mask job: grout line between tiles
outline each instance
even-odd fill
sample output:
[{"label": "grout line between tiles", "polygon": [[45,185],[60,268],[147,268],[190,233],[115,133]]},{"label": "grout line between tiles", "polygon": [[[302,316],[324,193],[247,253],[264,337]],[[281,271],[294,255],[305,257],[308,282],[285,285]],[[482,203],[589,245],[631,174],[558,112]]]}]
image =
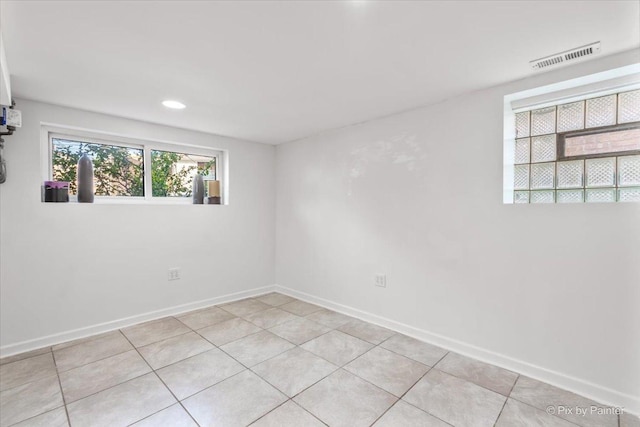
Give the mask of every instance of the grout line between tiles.
[{"label": "grout line between tiles", "polygon": [[[210,343],[215,346],[214,347],[218,349],[226,355],[231,358],[242,366],[246,369],[250,368],[247,366],[239,360],[238,360],[230,354],[220,347],[223,347],[221,346],[217,346],[213,343]],[[239,339],[241,339],[254,335],[263,331],[260,331],[255,333],[246,336],[242,338]],[[193,331],[201,337],[206,340],[206,338],[198,333],[197,331]],[[229,342],[231,343],[232,342],[239,341],[237,340],[233,341]],[[207,340],[207,342],[211,342],[209,341]],[[234,374],[234,376],[236,375],[238,374]]]},{"label": "grout line between tiles", "polygon": [[[343,368],[334,364],[333,362],[329,361],[322,357],[301,347],[299,344],[292,343],[295,347],[286,350],[263,361],[251,367],[246,366],[242,362],[223,350],[222,348],[215,346],[223,352],[246,368],[245,370],[248,370],[259,378],[264,381],[271,386],[276,390],[282,394],[287,397],[287,401],[283,402],[283,404],[290,400],[297,405],[293,400],[294,398],[324,379]],[[252,369],[254,367],[260,364],[277,357],[285,353],[292,350],[297,347],[314,355],[315,356],[320,358],[333,365],[338,367],[329,374],[325,376],[320,379],[299,392],[297,394],[290,398],[277,387],[264,378]],[[213,387],[223,381],[225,381],[243,372],[242,371],[229,377],[221,381],[195,393],[187,397],[188,398],[200,393],[208,389],[209,388]],[[376,345],[367,342],[357,337],[354,337],[366,343],[373,345],[373,346],[362,354],[365,354],[372,349],[376,347]],[[320,337],[321,336],[327,334],[332,331],[337,329],[333,329],[329,328],[331,329],[325,333],[318,336],[307,341],[307,342]],[[307,412],[309,412],[314,418],[319,419],[303,407],[298,405],[300,407]],[[380,389],[381,388],[373,384],[368,381],[361,378],[363,380],[375,387]],[[345,365],[356,359],[356,358],[362,356],[360,355],[345,363]],[[270,413],[278,407],[275,407],[270,411],[263,415],[263,417]],[[234,341],[240,340],[254,334],[250,334],[246,336]],[[274,333],[266,329],[262,329],[262,331],[267,331],[273,334]],[[197,331],[193,331],[199,334],[198,335],[202,336]],[[319,421],[326,425],[322,420]],[[306,318],[307,317],[299,316],[302,318]],[[240,315],[236,317],[242,318]],[[307,315],[313,314],[312,312]],[[284,339],[283,337],[277,337]],[[345,372],[349,372],[346,369]],[[387,393],[386,391],[381,389],[383,391]],[[256,420],[252,423],[254,423],[258,420]],[[289,341],[285,339],[288,343]],[[283,324],[285,323],[287,322],[283,322]],[[279,325],[275,325],[275,327]],[[324,326],[328,328],[328,326]],[[223,344],[225,345],[229,343]],[[262,417],[258,418],[258,419],[262,418]],[[242,319],[245,320],[247,319]],[[291,319],[294,320],[296,319]],[[255,332],[258,333],[260,332]]]},{"label": "grout line between tiles", "polygon": [[[436,365],[449,354],[448,350],[432,367],[424,363],[411,358],[391,351],[398,355],[421,364],[430,368],[408,388],[402,395],[398,397],[397,401],[392,405],[372,423],[372,425],[376,423],[380,418],[400,401],[407,403],[419,410],[428,414],[448,424],[448,423],[433,414],[430,413],[421,408],[419,408],[404,400],[403,399],[406,394],[433,369],[435,365]],[[375,346],[367,352],[367,353],[377,347],[390,351],[390,350],[380,345],[392,337],[398,334],[394,334],[381,342],[381,343]],[[355,375],[360,378],[357,374],[353,373]],[[362,357],[365,353],[359,357]]]},{"label": "grout line between tiles", "polygon": [[169,318],[173,319],[177,321],[188,329],[188,331],[178,333],[174,335],[167,336],[152,342],[137,346],[133,344],[129,337],[125,334],[123,330],[119,330],[121,333],[134,348],[140,348],[144,347],[174,338],[185,335],[193,331],[190,327],[181,322],[176,318],[172,316],[168,316],[161,319],[156,320],[164,320]]},{"label": "grout line between tiles", "polygon": [[248,424],[248,427],[252,426],[253,425],[261,419],[265,417],[272,412],[281,407],[291,400],[290,398],[287,398],[285,401],[273,408],[264,414]]},{"label": "grout line between tiles", "polygon": [[[150,373],[155,371],[153,369],[135,347],[133,348],[121,353],[115,354],[111,356],[88,363],[66,371],[62,371],[62,373],[66,373],[71,371],[75,369],[84,367],[93,363],[99,362],[107,359],[113,357],[132,351],[136,351],[142,360],[152,370],[141,374],[123,381],[117,384],[110,386],[98,391],[94,392],[75,400],[71,402],[66,403],[66,399],[64,395],[64,392],[61,386],[62,396],[65,403],[65,407],[69,405],[112,388],[125,383],[132,381]],[[61,379],[59,384],[61,385]]]},{"label": "grout line between tiles", "polygon": [[66,399],[63,388],[61,382],[60,373],[59,373],[56,361],[55,354],[53,351],[53,347],[51,347],[52,351],[51,351],[54,364],[56,371],[56,377],[57,377],[64,408],[67,420],[68,425],[71,426],[71,423],[69,414],[67,406]]},{"label": "grout line between tiles", "polygon": [[[172,390],[171,390],[145,358],[142,355],[134,345],[135,350],[137,351],[139,355],[149,367],[153,373],[169,392],[173,396],[176,401],[183,409],[196,424],[197,426],[201,426],[194,418],[188,410],[184,407],[179,399],[175,395]],[[148,416],[150,416],[162,411],[174,405],[173,404],[153,413]],[[132,423],[128,425],[134,424],[140,421],[145,418],[135,421]],[[133,345],[130,340],[129,342],[132,346]],[[128,337],[124,337],[128,340]]]},{"label": "grout line between tiles", "polygon": [[35,382],[44,380],[54,376],[58,375],[56,369],[56,373],[51,373],[47,375],[37,379],[28,381],[24,383],[7,388],[0,391],[0,393],[4,393],[8,391],[13,390],[17,388],[22,387],[26,385],[31,384]]},{"label": "grout line between tiles", "polygon": [[[392,349],[380,346],[389,339],[394,336],[389,337],[389,338],[378,345],[382,348],[392,352],[398,355],[405,357],[436,369],[446,374],[467,382],[471,383],[486,390],[504,397],[508,398],[516,383],[520,376],[517,372],[507,370],[503,368],[497,368],[508,372],[512,372],[517,375],[517,376],[510,389],[509,394],[505,395],[494,390],[490,389],[483,385],[477,383],[469,379],[461,377],[456,374],[451,373],[443,370],[436,366],[447,356],[455,352],[448,351],[435,363],[431,366],[425,363],[412,358],[403,354],[397,352]],[[476,361],[476,359],[470,358],[469,359]],[[402,335],[397,333],[394,335]],[[495,366],[488,364],[486,365]]]},{"label": "grout line between tiles", "polygon": [[[190,327],[174,316],[168,316],[165,318],[172,318],[176,320],[186,327],[188,331],[153,342],[140,347],[140,348],[144,347],[173,338],[178,337],[193,332],[207,342],[212,344],[214,349],[216,348],[236,362],[245,369],[220,381],[186,397],[180,401],[158,374],[157,371],[164,368],[181,362],[197,356],[213,349],[210,349],[205,351],[185,358],[162,367],[157,370],[150,366],[149,362],[141,354],[138,347],[134,346],[129,339],[120,328],[118,331],[127,341],[132,347],[122,352],[89,362],[61,372],[62,373],[71,371],[72,370],[113,357],[132,350],[135,350],[137,353],[161,382],[168,390],[174,398],[193,420],[198,424],[189,411],[188,412],[182,403],[183,401],[221,383],[222,382],[232,378],[235,376],[240,374],[247,370],[254,374],[277,390],[280,391],[280,390],[252,369],[261,364],[296,348],[299,348],[305,351],[310,351],[303,348],[302,345],[319,338],[333,331],[339,332],[366,343],[372,345],[372,347],[368,349],[363,353],[350,360],[338,367],[333,371],[299,392],[295,395],[289,398],[286,394],[282,394],[287,397],[287,400],[269,411],[251,423],[254,423],[280,407],[290,401],[302,409],[310,414],[316,419],[325,424],[322,420],[318,419],[315,415],[302,406],[297,404],[293,399],[341,369],[345,372],[347,372],[353,375],[379,389],[395,397],[392,393],[388,392],[375,384],[361,377],[355,373],[346,370],[345,367],[349,364],[365,355],[377,347],[390,351],[400,356],[424,365],[430,368],[418,379],[388,408],[375,420],[373,424],[377,422],[392,408],[397,405],[400,400],[409,405],[436,418],[440,419],[432,414],[404,400],[403,399],[410,390],[430,372],[434,369],[439,370],[437,366],[445,357],[451,353],[447,351],[440,359],[431,366],[407,356],[399,353],[390,348],[381,347],[382,345],[397,335],[402,335],[389,330],[394,333],[377,344],[372,343],[348,332],[343,331],[339,329],[346,325],[348,321],[337,327],[328,326],[320,322],[317,322],[307,318],[321,310],[317,310],[303,316],[295,313],[291,313],[301,318],[313,322],[329,329],[328,331],[306,341],[302,343],[298,344],[290,341],[285,338],[271,332],[270,329],[298,320],[299,319],[290,319],[279,324],[274,325],[269,328],[264,328],[258,325],[254,325],[260,329],[260,331],[242,337],[224,344],[223,345],[229,344],[243,339],[255,334],[266,331],[294,345],[294,347],[290,348],[268,358],[261,362],[250,367],[246,365],[222,349],[221,346],[218,346],[201,335],[198,331],[203,329],[227,321],[217,322],[203,327],[197,330]],[[505,400],[494,424],[498,422],[504,410],[509,399],[513,399],[518,402],[524,404],[537,410],[541,410],[542,409],[531,405],[516,398],[511,397],[511,394],[515,388],[517,383],[520,379],[521,375],[513,371],[508,372],[514,372],[517,376],[510,389],[508,394],[506,396],[489,389],[468,379],[460,377],[445,371],[441,371],[459,379],[473,384],[484,389],[505,397]],[[50,346],[48,352],[47,352],[11,362],[9,364],[46,354],[50,352],[52,355],[56,371],[56,375],[58,382],[67,419],[67,421],[70,425],[70,419],[66,399],[62,388],[60,375],[61,371],[59,370],[55,355],[55,351],[53,350],[53,346]],[[148,372],[133,378],[129,379],[120,383],[83,397],[82,399],[77,399],[75,402],[79,401],[88,397],[109,389],[133,380],[150,373]],[[57,351],[61,351],[67,348],[71,348],[76,346],[94,341],[95,339],[85,339],[85,341],[64,348]],[[278,308],[281,306],[274,306],[266,304],[270,306],[253,313],[259,313],[274,308]],[[310,352],[315,356],[328,362],[335,366],[334,363],[317,354]],[[223,310],[225,308],[214,305],[213,306],[205,307],[193,311],[199,311],[214,307],[217,307]],[[235,316],[230,320],[237,318],[253,323],[246,319],[233,313],[227,312]],[[167,407],[134,422],[138,422],[168,408]],[[578,425],[570,421],[557,416],[555,417],[574,425]],[[621,422],[619,415],[616,420],[619,426]],[[39,416],[50,411],[46,411],[33,417]],[[190,312],[182,313],[182,315],[186,315]],[[247,300],[254,299],[256,298],[247,298]],[[281,305],[289,304],[289,302],[286,303]],[[116,331],[105,333],[108,334]],[[371,322],[364,322],[368,324]],[[160,318],[155,321],[161,320]],[[133,325],[134,328],[137,325]],[[474,360],[476,359],[470,358],[470,359]],[[421,342],[423,341],[415,340]],[[169,406],[170,408],[173,404]],[[327,309],[325,310],[332,311]],[[34,381],[31,381],[26,384]],[[104,334],[100,334],[99,336]]]},{"label": "grout line between tiles", "polygon": [[[56,368],[59,373],[65,373],[75,369],[83,367],[92,363],[98,362],[109,358],[115,356],[128,352],[135,348],[129,341],[124,334],[120,333],[133,347],[117,353],[111,354],[108,356],[102,357],[98,359],[79,365],[73,367],[68,369],[62,370],[59,369],[56,362]],[[65,350],[68,348],[76,347],[75,346],[66,347],[62,349],[58,350],[59,351]],[[55,351],[52,351],[54,358],[55,362]],[[81,343],[78,345],[85,344],[86,343]],[[118,332],[122,332],[119,329]],[[91,341],[86,341],[89,342]]]},{"label": "grout line between tiles", "polygon": [[[341,368],[336,365],[323,359],[322,359],[336,368],[328,374],[319,379],[303,389],[294,395],[290,397],[283,391],[279,389],[276,385],[272,384],[267,378],[265,378],[257,372],[253,371],[253,369],[249,368],[251,371],[263,380],[282,393],[290,400],[292,400],[308,389],[334,373]],[[313,355],[320,358],[320,357],[297,346],[293,348],[286,351],[293,351],[296,347]],[[263,363],[272,359],[268,359],[260,363]],[[284,352],[277,356],[279,356],[287,352]],[[259,364],[254,366],[258,366]]]},{"label": "grout line between tiles", "polygon": [[[419,382],[430,372],[435,368],[430,366],[426,373],[423,375],[410,387],[400,396],[398,400],[392,407],[400,401],[401,401],[427,414],[445,423],[446,424],[451,425],[451,424],[443,420],[437,416],[423,409],[418,407],[407,401],[403,399],[415,386]],[[387,411],[391,409],[390,407]]]},{"label": "grout line between tiles", "polygon": [[493,424],[494,426],[495,427],[503,412],[509,398],[507,397],[503,403],[503,404],[500,410],[496,419]]},{"label": "grout line between tiles", "polygon": [[325,425],[326,426],[328,426],[328,424],[323,421],[305,408],[297,403],[298,402],[293,401],[293,399],[290,399],[292,403],[303,410],[309,414],[321,423]]},{"label": "grout line between tiles", "polygon": [[[279,324],[267,329],[270,332],[280,337],[281,338],[286,340],[297,346],[300,346],[331,331],[332,329],[326,332],[322,333],[321,334],[308,339],[307,340],[300,343],[296,343],[287,338],[277,334],[272,329],[285,325],[291,322],[296,321],[299,319],[295,319]],[[311,320],[304,317],[299,318],[310,322],[320,326],[324,328],[330,328],[317,322]]]},{"label": "grout line between tiles", "polygon": [[[13,427],[21,423],[28,422],[26,421],[32,420],[47,413],[52,412],[61,408],[64,408],[66,413],[66,409],[65,405],[63,405],[55,408],[49,409],[43,412],[29,417],[23,420],[21,420],[7,426],[8,427]],[[70,424],[69,419],[67,413],[67,421],[70,426]]]},{"label": "grout line between tiles", "polygon": [[[514,387],[519,377],[519,373],[510,389],[509,394],[506,395],[491,389],[483,385],[479,384],[472,380],[465,378],[453,373],[444,370],[436,366],[444,357],[432,367],[445,374],[467,382],[503,397],[509,398],[510,394]],[[513,372],[512,370],[507,372]],[[448,352],[447,354],[452,353]]]},{"label": "grout line between tiles", "polygon": [[[46,346],[41,348],[32,350],[25,352],[25,353],[29,353],[39,351],[48,348],[48,351],[45,351],[41,353],[28,356],[14,360],[10,362],[6,362],[6,359],[9,359],[20,355],[24,353],[21,353],[20,353],[5,357],[1,359],[0,360],[0,366],[10,365],[10,364],[30,359],[39,356],[46,354],[48,353],[46,352],[52,352],[52,346]],[[4,362],[2,361],[5,360]]]},{"label": "grout line between tiles", "polygon": [[196,331],[194,331],[204,339],[211,343],[213,345],[222,350],[221,346],[224,346],[228,344],[234,343],[243,339],[265,331],[266,330],[262,329],[259,331],[253,332],[248,334],[244,336],[225,343],[220,345],[216,345],[216,344],[210,341],[205,337],[201,335]]},{"label": "grout line between tiles", "polygon": [[[66,413],[66,406],[64,394],[62,390],[61,382],[58,371],[55,361],[55,357],[52,352],[51,356],[53,360],[55,372],[38,379],[30,381],[2,390],[2,393],[39,381],[51,378],[55,376],[57,380],[59,388],[62,401],[62,405],[61,406],[40,412],[23,420],[21,420],[11,425],[14,425],[36,417],[64,406]],[[8,363],[4,365],[9,365],[12,363],[19,362],[25,360],[31,359],[32,357],[21,359],[13,362]],[[34,357],[42,356],[47,354],[47,352],[33,356]],[[68,412],[67,414],[67,421],[69,421]]]},{"label": "grout line between tiles", "polygon": [[[112,335],[117,331],[119,332],[119,329],[109,331],[105,332],[94,335],[90,335],[85,337],[72,340],[57,344],[51,346],[52,352],[66,350],[64,349],[75,347],[79,345],[85,344],[107,336]],[[54,348],[62,345],[65,347],[58,348]]]},{"label": "grout line between tiles", "polygon": [[[184,400],[194,395],[202,392],[209,388],[213,387],[221,382],[231,378],[247,370],[251,372],[256,375],[264,381],[268,383],[265,379],[258,375],[249,367],[244,364],[239,360],[234,357],[233,356],[214,344],[198,333],[198,331],[191,328],[187,325],[183,323],[178,319],[173,316],[167,316],[167,318],[172,318],[176,320],[182,324],[190,330],[170,337],[169,337],[144,345],[145,346],[136,347],[131,341],[124,333],[121,329],[117,330],[124,339],[129,343],[132,348],[130,348],[122,352],[115,354],[80,365],[76,366],[73,368],[61,372],[68,372],[74,369],[80,368],[88,365],[92,363],[98,362],[124,353],[133,350],[137,351],[136,352],[145,363],[149,367],[151,371],[127,380],[114,385],[95,392],[74,401],[75,402],[70,402],[70,404],[87,398],[94,395],[110,389],[120,385],[136,379],[153,372],[156,376],[158,378],[180,405],[189,415],[193,420],[193,416],[186,409],[182,404],[182,401],[180,401],[166,384],[159,376],[156,371],[142,355],[139,350],[139,348],[144,347],[148,345],[154,344],[162,341],[180,336],[193,332],[202,338],[211,343],[214,347],[218,349],[238,363],[246,369],[237,373],[221,381],[195,393],[192,395],[185,398]],[[55,357],[55,353],[51,345],[48,350],[51,352],[54,363],[54,366],[56,370],[56,377],[57,377],[64,408],[65,408],[65,412],[67,416],[67,420],[70,425],[70,419],[69,415],[65,396],[61,385],[60,372],[57,365]],[[67,347],[60,349],[61,351],[67,348],[71,348],[73,347],[91,342],[98,338],[89,339]],[[276,357],[282,354],[287,351],[291,350],[296,347],[299,347],[296,343],[291,343],[294,347],[283,351],[269,358],[264,361],[260,362],[261,363]],[[253,334],[250,334],[246,336],[230,342],[234,342],[255,334],[260,332],[267,331],[276,336],[276,335],[266,329],[261,328],[258,326],[261,330]],[[163,410],[168,409],[166,408],[161,409],[161,410],[147,416],[146,418],[155,414]],[[179,361],[177,361],[167,366],[173,365],[173,364],[177,363],[189,358],[186,358]],[[278,336],[278,338],[282,339],[289,342],[291,342],[283,338]],[[242,318],[232,313],[236,318]],[[112,334],[116,331],[112,331],[106,334]],[[161,319],[157,319],[151,322],[162,320]],[[136,420],[133,424],[141,420]],[[194,355],[189,357],[190,358],[198,355]],[[195,420],[194,418],[194,422],[199,425]],[[36,355],[32,357],[36,357],[40,355]],[[278,391],[277,387],[273,387]],[[292,399],[287,398],[287,401]],[[35,416],[42,415],[41,413]],[[327,333],[332,331],[330,329]],[[27,358],[20,360],[25,360],[29,358]],[[282,394],[288,398],[284,393]],[[165,366],[162,367],[158,369],[164,368]],[[273,327],[278,326],[277,324]],[[229,344],[228,342],[224,345]],[[294,318],[290,320],[295,320]],[[146,321],[142,323],[147,323]],[[201,352],[197,354],[202,354]],[[104,334],[100,334],[101,335],[106,335]],[[306,409],[302,408],[303,409],[306,411]],[[48,412],[46,411],[42,413]],[[340,367],[337,368],[340,369]]]},{"label": "grout line between tiles", "polygon": [[260,417],[252,422],[248,427],[250,427],[254,425],[261,419],[265,418],[265,417],[279,408],[283,406],[287,403],[290,402],[302,410],[307,413],[322,424],[326,426],[328,426],[328,425],[306,409],[300,405],[297,404],[292,398],[288,398],[286,401],[281,404],[277,406]]},{"label": "grout line between tiles", "polygon": [[186,397],[180,401],[180,400],[177,402],[181,403],[186,400],[191,398],[211,388],[220,384],[221,383],[241,374],[250,369],[246,368],[214,384],[208,386]]},{"label": "grout line between tiles", "polygon": [[[535,409],[538,410],[542,411],[546,413],[547,412],[543,409],[539,408],[528,403],[518,399],[510,396],[506,400],[511,399]],[[579,427],[586,427],[581,425],[567,419],[558,416],[554,414],[548,414],[550,415],[561,420],[569,423]]]},{"label": "grout line between tiles", "polygon": [[[520,374],[516,372],[516,378],[511,387],[507,395],[508,399],[510,397],[512,392],[521,376]],[[512,372],[511,370],[510,372]]]}]

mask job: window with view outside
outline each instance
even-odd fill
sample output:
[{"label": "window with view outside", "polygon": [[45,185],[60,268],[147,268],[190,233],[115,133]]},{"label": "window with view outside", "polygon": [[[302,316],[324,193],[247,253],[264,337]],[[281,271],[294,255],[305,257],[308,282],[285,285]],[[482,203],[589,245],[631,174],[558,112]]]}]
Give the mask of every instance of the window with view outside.
[{"label": "window with view outside", "polygon": [[633,90],[554,106],[519,112],[515,116],[516,135],[514,150],[514,203],[640,202],[640,90]]},{"label": "window with view outside", "polygon": [[196,174],[200,174],[211,180],[217,179],[216,174],[216,158],[214,157],[157,150],[151,150],[152,193],[154,197],[190,197],[192,193],[193,180]]},{"label": "window with view outside", "polygon": [[[152,149],[144,147],[126,146],[62,137],[51,137],[51,175],[53,180],[70,182],[70,195],[77,195],[77,162],[86,153],[92,160],[94,167],[95,196],[138,197],[145,197],[145,180],[151,180],[151,197],[191,197],[194,176],[199,173],[209,180],[217,179],[216,157]],[[151,156],[151,165],[145,165],[145,151]]]},{"label": "window with view outside", "polygon": [[76,177],[78,161],[83,154],[87,154],[92,159],[94,166],[94,175],[95,195],[100,196],[144,196],[144,186],[143,149],[135,148],[54,138],[52,138],[52,178],[57,181],[68,181],[70,184],[69,193],[75,196],[77,189],[77,182]]}]

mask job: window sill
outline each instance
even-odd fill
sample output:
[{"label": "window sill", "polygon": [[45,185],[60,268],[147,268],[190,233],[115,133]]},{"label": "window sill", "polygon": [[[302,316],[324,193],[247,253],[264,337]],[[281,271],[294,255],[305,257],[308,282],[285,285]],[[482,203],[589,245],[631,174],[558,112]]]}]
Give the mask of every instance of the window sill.
[{"label": "window sill", "polygon": [[94,205],[171,205],[194,206],[225,206],[227,203],[216,204],[193,204],[191,198],[169,198],[159,197],[153,198],[131,197],[95,197],[94,202],[92,203],[79,203],[75,197],[70,199],[69,202],[46,202],[42,201],[42,203],[50,205],[67,205],[71,204]]}]

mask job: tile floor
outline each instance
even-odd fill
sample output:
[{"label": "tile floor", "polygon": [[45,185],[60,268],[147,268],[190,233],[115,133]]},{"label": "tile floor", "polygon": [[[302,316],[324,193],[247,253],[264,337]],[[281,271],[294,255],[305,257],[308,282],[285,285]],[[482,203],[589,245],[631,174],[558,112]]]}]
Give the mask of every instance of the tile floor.
[{"label": "tile floor", "polygon": [[254,426],[258,427],[357,426],[395,427],[410,426],[469,426],[640,427],[640,419],[628,415],[556,416],[545,413],[546,406],[559,404],[586,407],[596,403],[574,394],[500,368],[486,364],[413,339],[406,336],[281,294],[274,293],[149,322],[0,360],[0,426],[139,426]]}]

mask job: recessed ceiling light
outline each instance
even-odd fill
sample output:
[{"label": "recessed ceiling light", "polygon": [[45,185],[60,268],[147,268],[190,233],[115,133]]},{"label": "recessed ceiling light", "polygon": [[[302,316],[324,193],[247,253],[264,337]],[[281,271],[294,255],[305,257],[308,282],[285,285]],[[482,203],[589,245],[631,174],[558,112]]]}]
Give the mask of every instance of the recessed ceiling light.
[{"label": "recessed ceiling light", "polygon": [[173,100],[166,100],[161,103],[165,106],[165,107],[173,109],[182,109],[186,108],[186,105],[180,102]]}]

